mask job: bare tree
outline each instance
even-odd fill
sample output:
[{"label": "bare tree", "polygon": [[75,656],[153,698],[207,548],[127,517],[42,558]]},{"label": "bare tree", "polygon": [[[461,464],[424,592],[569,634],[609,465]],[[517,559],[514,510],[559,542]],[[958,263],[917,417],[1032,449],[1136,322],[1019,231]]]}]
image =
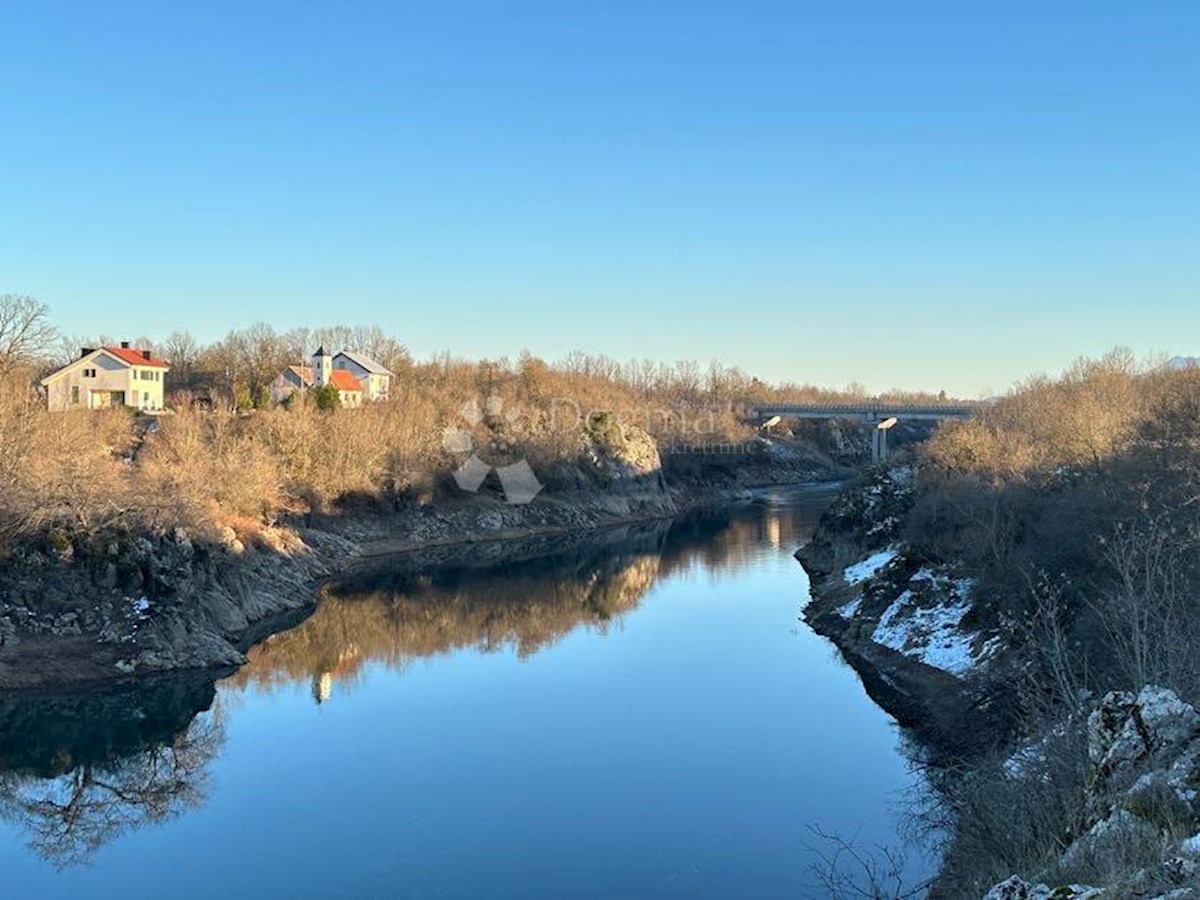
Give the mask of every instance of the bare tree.
[{"label": "bare tree", "polygon": [[29,847],[59,870],[87,864],[98,850],[129,831],[170,820],[203,804],[209,789],[208,767],[224,740],[223,720],[219,714],[196,717],[184,732],[169,743],[153,746],[134,754],[101,763],[87,761],[61,777],[48,780],[14,771],[0,773],[0,819],[15,823],[29,835]]},{"label": "bare tree", "polygon": [[200,348],[194,337],[187,331],[174,331],[167,338],[163,346],[163,351],[177,374],[186,377],[196,366],[200,353]]},{"label": "bare tree", "polygon": [[888,846],[879,846],[873,850],[863,850],[852,841],[813,826],[809,829],[829,848],[809,847],[818,858],[811,868],[824,895],[837,900],[913,900],[926,894],[931,882],[925,881],[915,884],[906,883],[907,856],[902,849]]},{"label": "bare tree", "polygon": [[406,347],[396,339],[385,332],[377,325],[358,325],[351,329],[350,344],[340,349],[358,350],[395,372],[408,368],[411,364],[411,357]]},{"label": "bare tree", "polygon": [[0,295],[0,376],[8,375],[17,365],[48,351],[57,333],[48,320],[48,306],[32,297],[15,294]]},{"label": "bare tree", "polygon": [[[322,346],[330,353],[336,353],[343,349],[350,348],[354,338],[354,329],[346,325],[332,325],[311,330],[310,340],[313,344]],[[309,349],[315,349],[315,346]]]}]

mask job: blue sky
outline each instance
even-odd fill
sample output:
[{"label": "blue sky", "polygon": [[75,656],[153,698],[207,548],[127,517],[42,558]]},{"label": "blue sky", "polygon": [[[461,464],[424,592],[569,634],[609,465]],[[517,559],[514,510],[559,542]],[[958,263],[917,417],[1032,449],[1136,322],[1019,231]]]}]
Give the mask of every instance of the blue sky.
[{"label": "blue sky", "polygon": [[627,357],[718,359],[776,379],[982,393],[1122,343],[1139,352],[1200,353],[1200,4],[1189,2],[645,2],[210,2],[0,3],[0,292],[30,293],[49,303],[64,332],[161,335],[183,327],[205,340],[260,319],[277,325],[378,322],[423,356],[446,349],[465,356],[558,355],[575,348]]}]

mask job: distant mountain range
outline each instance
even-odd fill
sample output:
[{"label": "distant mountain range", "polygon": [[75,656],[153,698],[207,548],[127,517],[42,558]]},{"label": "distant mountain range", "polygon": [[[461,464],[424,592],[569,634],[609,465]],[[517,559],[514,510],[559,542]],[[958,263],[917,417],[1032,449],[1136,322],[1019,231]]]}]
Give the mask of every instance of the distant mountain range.
[{"label": "distant mountain range", "polygon": [[1173,356],[1164,366],[1171,370],[1180,370],[1188,368],[1200,366],[1200,357],[1194,356]]}]

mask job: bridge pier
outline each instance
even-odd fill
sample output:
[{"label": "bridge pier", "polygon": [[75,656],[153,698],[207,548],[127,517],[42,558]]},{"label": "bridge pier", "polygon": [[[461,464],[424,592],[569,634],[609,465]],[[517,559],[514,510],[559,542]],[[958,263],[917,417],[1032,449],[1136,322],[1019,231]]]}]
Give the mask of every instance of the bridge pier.
[{"label": "bridge pier", "polygon": [[888,432],[898,421],[896,417],[890,417],[877,423],[872,434],[872,464],[879,464],[886,461],[888,454]]},{"label": "bridge pier", "polygon": [[749,410],[752,415],[765,420],[762,424],[777,424],[780,419],[841,419],[861,421],[869,426],[872,422],[877,423],[872,436],[872,462],[877,464],[886,461],[888,454],[887,431],[901,418],[911,421],[967,420],[987,405],[982,402],[964,401],[921,404],[895,403],[868,399],[868,400],[837,403],[821,403],[765,404]]}]

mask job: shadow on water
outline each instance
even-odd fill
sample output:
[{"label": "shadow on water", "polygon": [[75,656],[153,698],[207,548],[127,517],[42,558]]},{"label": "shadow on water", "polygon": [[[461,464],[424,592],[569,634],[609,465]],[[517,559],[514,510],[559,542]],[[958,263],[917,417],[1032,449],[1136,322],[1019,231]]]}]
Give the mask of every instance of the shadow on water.
[{"label": "shadow on water", "polygon": [[[659,580],[685,570],[732,574],[753,563],[753,548],[772,547],[789,552],[807,537],[814,514],[794,515],[787,503],[769,495],[750,504],[713,508],[670,521],[623,526],[592,534],[542,536],[526,540],[444,547],[417,555],[374,561],[329,584],[314,613],[299,625],[269,637],[248,651],[249,662],[235,673],[188,673],[68,695],[0,697],[0,817],[20,825],[32,851],[60,869],[87,863],[98,849],[136,828],[162,823],[204,803],[209,790],[208,767],[224,743],[224,718],[216,690],[235,691],[307,684],[316,703],[328,702],[335,688],[351,688],[370,662],[402,671],[412,661],[465,649],[486,653],[508,649],[523,657],[537,653],[580,628],[602,633],[617,627]],[[817,509],[826,495],[811,491],[800,502]]]},{"label": "shadow on water", "polygon": [[213,705],[216,692],[212,673],[195,673],[142,683],[110,686],[79,695],[0,698],[0,817],[19,823],[28,836],[31,850],[60,869],[88,862],[95,851],[130,830],[169,819],[203,803],[208,789],[207,765],[216,755],[223,741],[223,720]]}]

